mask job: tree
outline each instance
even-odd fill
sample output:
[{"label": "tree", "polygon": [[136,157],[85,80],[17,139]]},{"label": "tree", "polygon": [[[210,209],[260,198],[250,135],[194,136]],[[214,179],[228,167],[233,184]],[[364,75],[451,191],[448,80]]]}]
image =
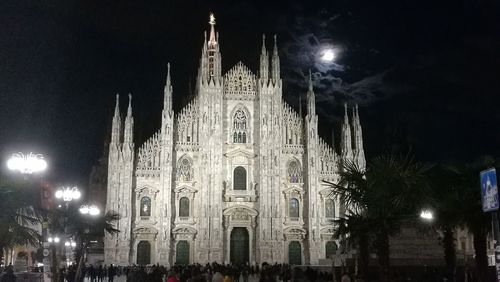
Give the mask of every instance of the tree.
[{"label": "tree", "polygon": [[[429,188],[427,180],[427,173],[430,166],[417,162],[409,155],[397,155],[393,153],[376,157],[367,163],[367,168],[363,170],[352,162],[345,162],[340,171],[340,179],[339,183],[326,182],[331,188],[332,194],[342,199],[346,206],[345,220],[342,228],[339,228],[338,233],[348,236],[356,241],[359,247],[364,248],[360,243],[365,244],[364,241],[368,239],[376,251],[380,267],[381,281],[388,281],[390,266],[390,251],[389,238],[399,232],[402,223],[416,219],[417,212],[428,202]],[[367,231],[371,234],[371,240],[360,236]]]},{"label": "tree", "polygon": [[26,186],[21,183],[11,182],[1,179],[0,182],[0,240],[0,250],[9,249],[18,245],[31,245],[35,247],[40,246],[41,236],[37,229],[41,221],[39,210],[36,208],[37,198],[37,193],[27,193],[25,189]]},{"label": "tree", "polygon": [[455,281],[456,277],[457,258],[455,242],[456,240],[456,229],[459,227],[464,227],[464,212],[463,205],[467,202],[464,186],[459,183],[455,174],[450,167],[441,165],[434,168],[431,173],[432,193],[433,200],[432,203],[433,209],[436,216],[433,224],[436,229],[441,231],[440,242],[444,251],[444,258],[447,272],[446,275],[448,280]]},{"label": "tree", "polygon": [[[66,233],[72,235],[76,240],[80,242],[75,254],[76,261],[78,261],[78,267],[75,281],[79,281],[81,278],[84,256],[89,243],[92,240],[97,240],[102,239],[105,233],[114,234],[121,232],[114,227],[114,223],[120,219],[119,214],[113,211],[106,212],[103,216],[91,217],[81,215],[77,209],[68,209],[62,214],[59,212],[53,213],[53,219],[52,223],[55,229],[65,228]],[[61,221],[65,224],[61,226]]]},{"label": "tree", "polygon": [[[462,217],[463,223],[467,228],[469,232],[473,235],[473,243],[475,254],[475,264],[478,277],[480,281],[486,281],[488,276],[487,241],[487,236],[491,229],[491,214],[482,211],[479,177],[479,171],[498,165],[498,161],[490,157],[481,157],[471,163],[453,166],[449,168],[455,181],[451,182],[462,191],[464,199],[460,206],[462,211]],[[462,203],[468,203],[465,205]]]},{"label": "tree", "polygon": [[[371,232],[372,229],[376,223],[372,221],[368,218],[361,214],[353,213],[349,213],[343,217],[335,220],[334,221],[337,227],[336,231],[334,235],[338,238],[344,238],[350,246],[352,248],[357,249],[358,276],[365,278],[368,272],[369,258],[369,249],[373,240]],[[350,236],[347,239],[346,236]]]}]

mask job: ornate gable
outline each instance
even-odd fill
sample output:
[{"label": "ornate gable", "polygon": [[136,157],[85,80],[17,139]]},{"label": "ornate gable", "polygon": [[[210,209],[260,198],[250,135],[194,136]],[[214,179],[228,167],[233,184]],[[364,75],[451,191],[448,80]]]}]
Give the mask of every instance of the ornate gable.
[{"label": "ornate gable", "polygon": [[253,100],[256,95],[256,77],[240,60],[224,77],[224,94],[226,99],[230,98],[240,100]]},{"label": "ornate gable", "polygon": [[159,132],[156,132],[153,136],[144,143],[138,150],[137,166],[136,176],[159,176],[160,168],[160,162],[161,142]]},{"label": "ornate gable", "polygon": [[282,109],[283,121],[283,137],[285,145],[303,145],[304,140],[303,132],[304,128],[302,119],[297,112],[290,107],[287,103],[283,101]]},{"label": "ornate gable", "polygon": [[179,112],[176,117],[175,124],[175,136],[174,138],[178,145],[193,145],[198,143],[198,124],[199,120],[198,111],[198,100],[194,99]]}]

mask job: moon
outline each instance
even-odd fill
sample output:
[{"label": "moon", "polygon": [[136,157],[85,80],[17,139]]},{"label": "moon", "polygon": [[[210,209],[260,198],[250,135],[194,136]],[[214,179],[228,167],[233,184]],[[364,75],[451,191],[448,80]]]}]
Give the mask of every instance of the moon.
[{"label": "moon", "polygon": [[321,56],[321,60],[325,62],[332,62],[335,58],[335,52],[331,49],[326,49]]}]

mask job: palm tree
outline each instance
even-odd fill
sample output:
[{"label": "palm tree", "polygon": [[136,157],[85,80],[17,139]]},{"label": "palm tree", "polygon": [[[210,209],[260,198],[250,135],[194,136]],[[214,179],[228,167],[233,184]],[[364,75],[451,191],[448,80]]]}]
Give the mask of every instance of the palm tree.
[{"label": "palm tree", "polygon": [[[491,229],[491,214],[482,211],[481,196],[480,194],[479,171],[498,165],[499,162],[490,157],[481,157],[471,163],[452,167],[450,169],[454,176],[455,180],[454,185],[461,187],[465,198],[460,206],[462,211],[462,219],[464,224],[473,236],[473,243],[475,254],[475,265],[480,281],[486,281],[488,273],[487,244],[487,236]],[[462,203],[467,203],[466,206]]]},{"label": "palm tree", "polygon": [[41,237],[37,229],[38,224],[41,223],[41,219],[40,214],[36,207],[37,200],[36,193],[26,193],[25,186],[20,183],[5,181],[3,178],[0,182],[0,231],[0,250],[4,251],[19,245],[30,245],[36,247],[40,245]]},{"label": "palm tree", "polygon": [[369,249],[373,240],[373,237],[371,231],[376,223],[363,215],[354,213],[350,213],[338,219],[334,220],[335,224],[337,227],[336,231],[334,235],[338,238],[345,238],[345,240],[350,247],[357,250],[358,277],[366,277],[368,272],[369,258]]},{"label": "palm tree", "polygon": [[50,211],[49,216],[50,221],[49,222],[50,229],[54,232],[68,235],[79,242],[78,246],[75,250],[75,260],[78,261],[78,267],[75,281],[80,281],[81,277],[84,257],[90,241],[95,240],[100,240],[104,237],[105,233],[114,234],[121,232],[114,225],[120,218],[119,214],[113,211],[109,211],[100,216],[83,216],[79,211],[78,207],[74,206],[69,206],[65,209],[58,209]]},{"label": "palm tree", "polygon": [[456,277],[457,258],[455,240],[456,242],[456,231],[458,227],[464,227],[464,211],[463,206],[466,201],[466,195],[463,185],[458,185],[457,178],[449,166],[436,166],[432,171],[431,176],[433,189],[432,194],[433,200],[432,204],[434,211],[437,216],[433,224],[436,229],[441,231],[440,242],[443,247],[447,279],[451,281],[455,281]]},{"label": "palm tree", "polygon": [[[381,281],[388,281],[389,277],[390,257],[390,251],[389,238],[400,231],[401,224],[412,219],[416,219],[417,210],[423,207],[428,201],[427,171],[431,167],[415,161],[408,155],[400,155],[390,154],[376,157],[369,161],[365,171],[352,162],[343,163],[339,183],[326,182],[331,188],[332,194],[342,199],[347,207],[344,228],[339,228],[338,234],[345,234],[357,241],[363,243],[367,239],[358,236],[368,229],[372,236],[371,244],[376,250],[380,267]],[[349,221],[353,224],[349,227]]]}]

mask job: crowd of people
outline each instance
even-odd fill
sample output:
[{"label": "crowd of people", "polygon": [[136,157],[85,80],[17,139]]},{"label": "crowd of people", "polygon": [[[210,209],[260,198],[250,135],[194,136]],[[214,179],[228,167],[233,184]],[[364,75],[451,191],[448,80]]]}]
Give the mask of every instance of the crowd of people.
[{"label": "crowd of people", "polygon": [[112,282],[115,276],[125,276],[127,282],[242,282],[255,281],[270,282],[281,281],[285,282],[290,281],[332,281],[332,274],[327,272],[322,272],[308,267],[307,269],[294,268],[287,264],[265,264],[254,266],[243,265],[241,266],[212,263],[204,265],[199,264],[183,265],[175,265],[169,269],[163,266],[157,265],[144,266],[134,265],[123,267],[112,267],[113,271],[109,272],[111,267],[103,266],[95,267],[91,265],[85,268],[84,272],[86,277],[92,282],[98,282],[105,281]]},{"label": "crowd of people", "polygon": [[[199,264],[181,265],[175,265],[169,268],[159,265],[138,266],[140,265],[123,266],[105,265],[87,265],[82,268],[80,281],[76,281],[77,265],[59,268],[57,282],[114,282],[116,277],[123,277],[120,281],[126,280],[128,282],[242,282],[257,281],[262,282],[315,281],[319,282],[326,281],[332,281],[332,276],[331,272],[324,272],[310,267],[302,268],[295,268],[287,264],[269,264],[265,263],[256,266],[242,265],[238,266],[214,263],[203,265]],[[0,278],[0,282],[12,282],[16,280],[12,266],[5,268],[5,274]],[[346,275],[343,276],[341,282],[351,282],[350,278]]]}]

